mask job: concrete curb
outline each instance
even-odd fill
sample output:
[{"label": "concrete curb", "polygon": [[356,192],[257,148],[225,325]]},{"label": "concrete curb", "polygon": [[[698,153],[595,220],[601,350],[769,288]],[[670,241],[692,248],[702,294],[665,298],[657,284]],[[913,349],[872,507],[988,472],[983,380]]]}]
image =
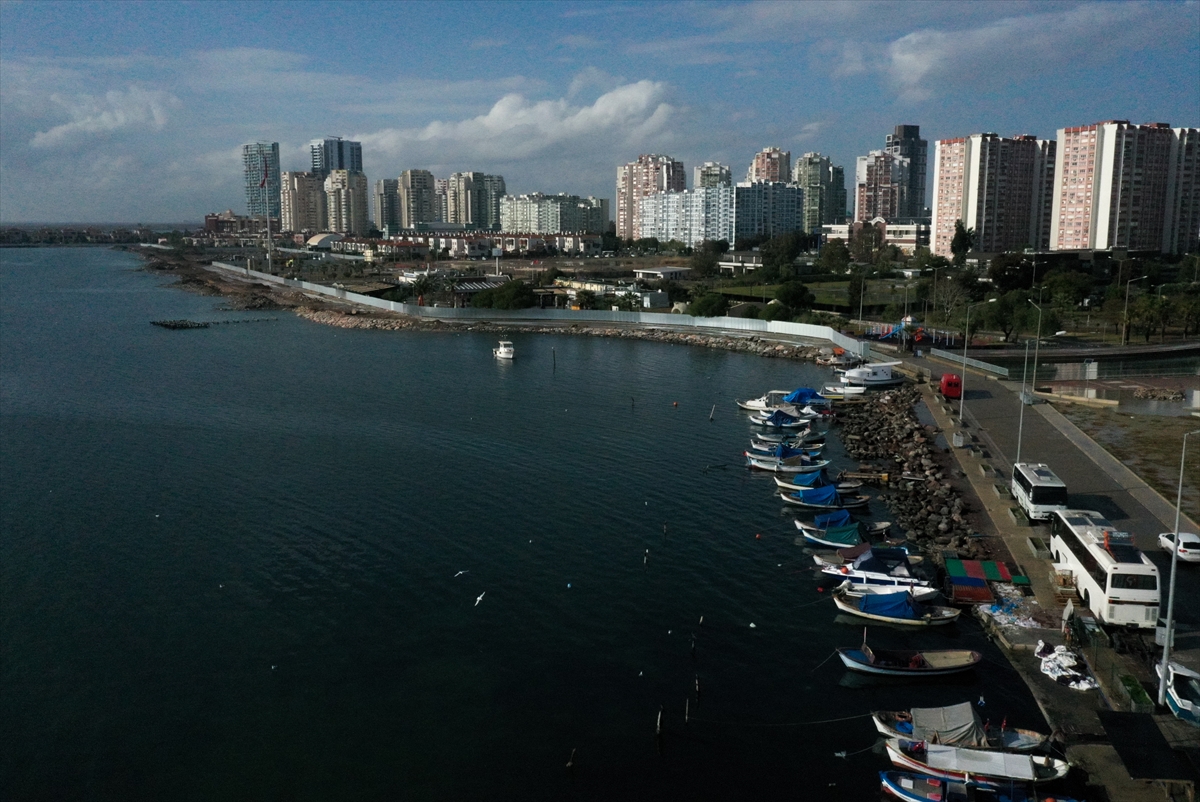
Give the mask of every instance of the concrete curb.
[{"label": "concrete curb", "polygon": [[[1037,404],[1034,408],[1094,463],[1147,509],[1164,527],[1162,531],[1172,531],[1175,519],[1175,505],[1164,498],[1155,490],[1049,404]],[[1200,531],[1200,527],[1186,515],[1181,515],[1180,524],[1185,531]]]}]

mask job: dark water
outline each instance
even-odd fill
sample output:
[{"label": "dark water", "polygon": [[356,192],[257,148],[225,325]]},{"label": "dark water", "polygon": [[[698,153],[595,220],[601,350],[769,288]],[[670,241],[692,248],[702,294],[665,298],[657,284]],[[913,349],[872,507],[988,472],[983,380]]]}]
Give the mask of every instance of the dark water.
[{"label": "dark water", "polygon": [[[494,362],[491,337],[477,334],[355,332],[323,327],[280,313],[277,321],[172,332],[147,325],[151,319],[263,317],[213,311],[217,301],[169,289],[128,255],[104,250],[0,250],[0,386],[2,393],[0,579],[0,784],[7,799],[749,799],[876,799],[877,771],[888,767],[867,719],[794,726],[895,708],[986,698],[985,716],[1020,726],[1045,727],[1023,684],[970,621],[945,632],[870,631],[875,646],[965,646],[986,652],[983,669],[958,681],[901,686],[858,681],[828,655],[861,639],[862,626],[839,621],[817,585],[770,482],[737,466],[750,429],[731,399],[828,379],[814,367],[702,349],[551,335],[515,334],[516,362]],[[665,737],[654,738],[660,705]]]}]

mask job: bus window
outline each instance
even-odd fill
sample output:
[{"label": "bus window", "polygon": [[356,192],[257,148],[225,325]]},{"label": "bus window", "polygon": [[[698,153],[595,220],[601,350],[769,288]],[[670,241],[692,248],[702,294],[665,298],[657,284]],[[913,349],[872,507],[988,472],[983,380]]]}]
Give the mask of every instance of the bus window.
[{"label": "bus window", "polygon": [[1144,575],[1115,573],[1110,576],[1109,590],[1137,590],[1152,591],[1157,590],[1157,577],[1153,575]]},{"label": "bus window", "polygon": [[1066,488],[1060,487],[1039,487],[1032,488],[1031,499],[1031,503],[1035,505],[1055,505],[1066,506],[1068,502],[1067,492]]}]

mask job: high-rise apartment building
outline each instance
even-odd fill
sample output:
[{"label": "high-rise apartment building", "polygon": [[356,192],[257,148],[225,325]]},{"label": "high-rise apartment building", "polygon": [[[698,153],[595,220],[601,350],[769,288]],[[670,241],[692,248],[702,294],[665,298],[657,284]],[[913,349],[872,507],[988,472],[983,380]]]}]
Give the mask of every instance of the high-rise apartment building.
[{"label": "high-rise apartment building", "polygon": [[707,162],[694,168],[693,188],[697,189],[726,186],[732,186],[731,172],[728,166],[715,162]]},{"label": "high-rise apartment building", "polygon": [[275,142],[270,143],[261,142],[243,145],[243,157],[244,175],[248,214],[252,217],[266,216],[276,219],[280,217],[280,177],[279,144]]},{"label": "high-rise apartment building", "polygon": [[909,200],[909,183],[911,179],[911,164],[907,157],[897,156],[887,151],[877,150],[858,158],[856,169],[856,188],[854,222],[863,222],[878,218],[890,221],[897,221],[910,217],[906,213],[911,207]]},{"label": "high-rise apartment building", "polygon": [[484,174],[477,184],[476,189],[480,196],[480,205],[481,217],[478,224],[480,228],[488,230],[501,230],[501,217],[500,208],[501,200],[506,194],[506,186],[503,176]]},{"label": "high-rise apartment building", "polygon": [[771,238],[784,234],[802,230],[803,190],[790,183],[778,182],[748,182],[736,185],[734,206],[735,226],[735,238]]},{"label": "high-rise apartment building", "polygon": [[791,154],[776,147],[768,147],[756,154],[748,170],[746,182],[787,182],[791,180]]},{"label": "high-rise apartment building", "polygon": [[326,199],[323,180],[308,172],[283,172],[281,178],[282,188],[280,193],[281,221],[281,230],[297,233],[304,232],[322,232],[327,230]]},{"label": "high-rise apartment building", "polygon": [[332,170],[324,181],[329,231],[359,237],[367,235],[369,224],[369,205],[367,179],[362,173],[348,170]]},{"label": "high-rise apartment building", "polygon": [[801,226],[804,231],[810,233],[820,232],[823,225],[839,223],[844,219],[846,212],[846,191],[843,167],[832,164],[828,158],[818,153],[809,152],[799,158],[793,168],[792,182],[803,190],[803,208],[801,214]]},{"label": "high-rise apartment building", "polygon": [[1184,216],[1193,216],[1196,200],[1195,129],[1171,129],[1167,123],[1135,124],[1120,120],[1058,130],[1050,247],[1055,250],[1127,248],[1176,252],[1182,244],[1197,237],[1194,230],[1188,232]]},{"label": "high-rise apartment building", "polygon": [[488,230],[498,230],[500,226],[500,198],[505,195],[505,183],[502,176],[487,175],[479,172],[459,172],[451,175],[447,185],[446,201],[447,205],[446,222],[460,224],[469,228]]},{"label": "high-rise apartment building", "polygon": [[560,194],[551,196],[538,193],[514,196],[506,195],[500,198],[500,230],[512,233],[603,233],[607,228],[607,202],[593,197],[583,198],[574,195]]},{"label": "high-rise apartment building", "polygon": [[1164,229],[1162,251],[1169,253],[1182,254],[1200,251],[1200,128],[1175,128],[1173,132],[1167,187],[1167,207],[1169,211]]},{"label": "high-rise apartment building", "polygon": [[398,193],[399,211],[399,227],[408,230],[415,229],[420,223],[439,222],[445,220],[439,213],[436,192],[436,181],[431,171],[419,170],[404,170],[399,179]]},{"label": "high-rise apartment building", "polygon": [[434,209],[436,222],[448,222],[450,217],[449,192],[449,179],[434,179]]},{"label": "high-rise apartment building", "polygon": [[639,199],[639,238],[657,238],[661,243],[675,240],[694,248],[705,241],[726,241],[732,245],[735,239],[735,188],[719,185],[675,192],[653,193]]},{"label": "high-rise apartment building", "polygon": [[363,172],[362,153],[361,143],[345,140],[340,137],[327,137],[320,140],[314,140],[310,143],[311,165],[311,172],[324,180],[333,170],[346,170],[359,173]]},{"label": "high-rise apartment building", "polygon": [[1038,248],[1049,239],[1045,225],[1053,191],[1047,191],[1047,178],[1052,167],[1055,143],[1028,136],[1005,138],[991,132],[961,138],[940,140],[935,143],[933,199],[932,251],[949,258],[957,221],[975,232],[975,249],[984,252],[999,252]]},{"label": "high-rise apartment building", "polygon": [[377,229],[386,230],[390,233],[399,229],[399,179],[380,179],[375,182],[375,224]]},{"label": "high-rise apartment building", "polygon": [[905,182],[907,189],[904,195],[902,207],[897,210],[896,216],[900,218],[915,219],[926,217],[925,208],[928,142],[920,137],[918,125],[897,125],[893,134],[887,135],[885,143],[885,151],[896,157],[907,159],[907,174]]},{"label": "high-rise apartment building", "polygon": [[656,154],[643,154],[635,161],[618,168],[616,186],[617,200],[616,219],[616,234],[623,239],[637,239],[640,235],[638,198],[660,192],[680,192],[686,189],[686,176],[683,163],[668,156]]}]

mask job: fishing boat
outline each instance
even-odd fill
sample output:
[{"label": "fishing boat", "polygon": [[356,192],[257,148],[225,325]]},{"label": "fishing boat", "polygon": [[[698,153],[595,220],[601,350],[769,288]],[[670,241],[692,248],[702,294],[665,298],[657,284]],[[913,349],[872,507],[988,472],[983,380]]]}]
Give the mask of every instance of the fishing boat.
[{"label": "fishing boat", "polygon": [[1031,730],[1006,727],[1003,723],[1000,729],[993,729],[984,725],[975,706],[968,701],[955,705],[932,708],[914,708],[910,711],[877,711],[872,713],[872,720],[878,732],[889,738],[916,740],[928,743],[979,749],[1000,749],[1018,752],[1027,752],[1038,748],[1046,742],[1047,735]]},{"label": "fishing boat", "polygon": [[979,786],[972,783],[946,780],[920,774],[895,771],[880,772],[881,787],[884,792],[904,802],[1079,802],[1071,798],[1047,795],[1034,789],[1031,783],[1014,781],[1004,783],[1002,787]]},{"label": "fishing boat", "polygon": [[750,452],[762,456],[773,456],[779,448],[783,448],[786,452],[791,452],[791,456],[802,454],[811,458],[819,456],[824,449],[825,444],[812,444],[791,445],[784,443],[761,443],[756,440],[752,440],[750,446]]},{"label": "fishing boat", "polygon": [[[1168,666],[1166,693],[1167,706],[1176,717],[1195,726],[1200,727],[1200,673],[1184,667],[1177,662],[1169,661]],[[1161,664],[1156,664],[1156,672],[1161,679],[1162,673]]]},{"label": "fishing boat", "polygon": [[860,367],[847,369],[838,379],[842,384],[851,386],[874,387],[881,387],[902,384],[904,380],[903,376],[893,374],[893,368],[904,363],[900,361],[880,363],[871,363]]},{"label": "fishing boat", "polygon": [[909,677],[942,676],[970,670],[982,660],[982,654],[976,651],[964,650],[898,650],[874,649],[866,644],[865,640],[860,648],[837,647],[836,651],[846,668],[862,673],[879,675]]},{"label": "fishing boat", "polygon": [[795,405],[805,405],[814,408],[829,406],[829,401],[812,388],[802,387],[793,391],[782,398],[783,402]]},{"label": "fishing boat", "polygon": [[924,605],[915,601],[907,590],[903,590],[885,594],[866,594],[849,597],[843,591],[835,590],[833,594],[834,602],[838,609],[847,613],[874,621],[905,626],[929,626],[949,624],[957,620],[961,613],[960,609],[933,605]]},{"label": "fishing boat", "polygon": [[1066,761],[1046,756],[1036,756],[996,750],[979,750],[892,738],[887,740],[886,749],[894,766],[942,779],[994,786],[1006,785],[1011,780],[1040,783],[1061,779],[1069,772],[1069,766]]},{"label": "fishing boat", "polygon": [[852,521],[849,512],[843,509],[835,512],[816,516],[814,526],[806,525],[797,520],[796,524],[803,534],[804,540],[813,544],[834,548],[852,547],[863,543],[860,523]]},{"label": "fishing boat", "polygon": [[829,464],[830,460],[814,459],[803,455],[803,454],[787,458],[757,454],[746,450],[743,454],[749,467],[758,469],[784,473],[802,473],[819,471]]},{"label": "fishing boat", "polygon": [[[832,486],[840,493],[861,488],[863,484],[860,480],[830,480],[824,472],[801,474],[775,477],[776,485],[786,491],[798,491],[817,487]],[[807,528],[800,525],[801,530]]]},{"label": "fishing boat", "polygon": [[[914,567],[923,563],[924,555],[910,553],[906,542],[902,540],[885,540],[874,544],[865,542],[855,546],[842,546],[831,552],[815,552],[812,556],[818,568],[832,568],[837,570],[823,572],[845,577],[864,554],[870,557],[870,553],[877,550],[889,554],[894,550],[907,554],[908,565]],[[895,592],[896,586],[880,586],[877,592]],[[842,574],[841,567],[848,568],[847,574]]]},{"label": "fishing boat", "polygon": [[872,547],[867,551],[857,555],[849,565],[819,564],[822,573],[841,577],[855,585],[869,585],[877,587],[893,587],[897,588],[918,587],[929,587],[933,584],[928,580],[918,577],[913,570],[917,563],[904,549]]},{"label": "fishing boat", "polygon": [[507,360],[512,360],[515,355],[515,350],[511,341],[499,341],[498,347],[493,348],[494,357],[498,359]]},{"label": "fishing boat", "polygon": [[827,398],[833,400],[844,400],[856,398],[863,396],[866,391],[866,386],[843,385],[826,385],[822,390],[822,394]]},{"label": "fishing boat", "polygon": [[754,414],[749,416],[749,420],[753,424],[775,429],[790,430],[806,428],[811,418],[798,418],[780,410],[776,410],[768,415]]},{"label": "fishing boat", "polygon": [[[862,585],[854,585],[848,581],[844,581],[841,585],[836,586],[833,590],[839,590],[851,599],[868,594],[878,594],[895,592],[890,588]],[[939,590],[935,587],[910,587],[909,592],[916,601],[921,602],[933,601],[939,594]]]},{"label": "fishing boat", "polygon": [[789,395],[791,391],[781,390],[773,390],[758,398],[744,401],[735,399],[735,402],[739,408],[750,411],[765,412],[775,411],[783,402],[784,396]]},{"label": "fishing boat", "polygon": [[865,495],[841,496],[833,486],[828,486],[817,488],[806,489],[793,493],[781,493],[781,497],[787,503],[812,509],[830,510],[843,509],[852,509],[866,506],[869,501],[869,497]]},{"label": "fishing boat", "polygon": [[752,433],[752,442],[758,446],[771,446],[782,444],[795,448],[808,447],[814,447],[825,443],[826,433],[815,431],[810,428],[785,433],[759,432]]}]

